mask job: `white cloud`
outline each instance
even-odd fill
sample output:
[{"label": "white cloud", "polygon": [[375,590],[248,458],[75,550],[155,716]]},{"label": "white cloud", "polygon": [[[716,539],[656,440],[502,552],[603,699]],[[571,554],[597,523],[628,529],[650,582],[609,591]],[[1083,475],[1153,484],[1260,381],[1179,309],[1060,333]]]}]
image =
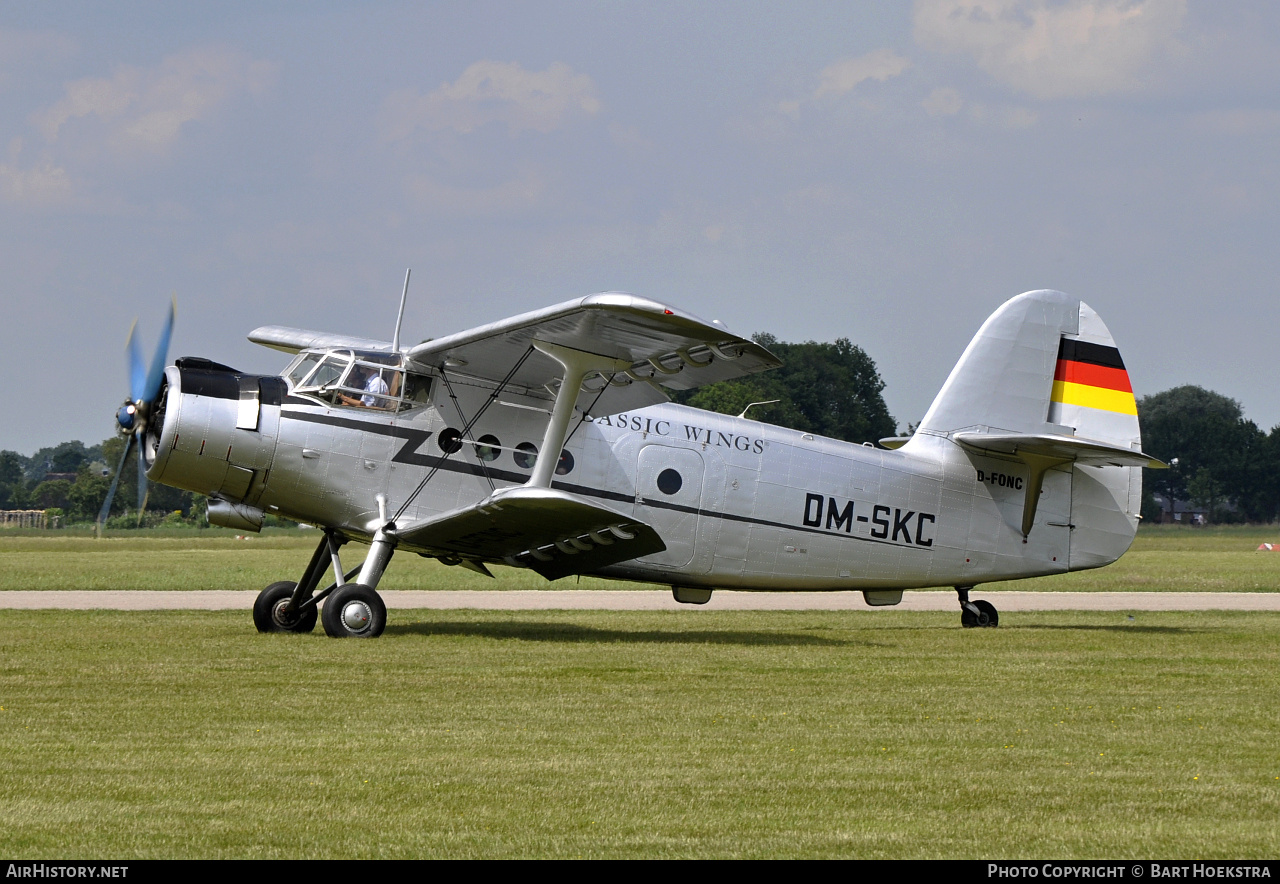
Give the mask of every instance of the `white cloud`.
[{"label": "white cloud", "polygon": [[120,67],[111,78],[84,78],[67,84],[64,98],[34,116],[34,123],[49,142],[57,142],[68,125],[92,116],[105,125],[105,142],[119,150],[166,151],[177,138],[184,124],[207,118],[238,92],[260,93],[269,85],[275,70],[270,63],[252,60],[237,51],[218,48],[200,48],[169,56],[155,68]]},{"label": "white cloud", "polygon": [[71,182],[64,168],[53,165],[52,161],[46,160],[33,168],[22,169],[10,164],[0,164],[0,194],[6,202],[40,206],[54,205],[66,202],[71,194]]},{"label": "white cloud", "polygon": [[1186,12],[1186,0],[1069,0],[1052,3],[1048,0],[917,0],[914,17],[914,39],[928,50],[972,55],[981,69],[1006,86],[1042,99],[1099,95],[1142,88],[1153,64],[1164,53],[1177,47],[1175,36]]},{"label": "white cloud", "polygon": [[47,156],[30,168],[22,169],[20,160],[23,144],[22,139],[14,138],[9,142],[8,161],[0,164],[0,199],[8,203],[42,207],[66,203],[72,194],[71,180],[66,170],[58,166]]},{"label": "white cloud", "polygon": [[389,141],[404,138],[420,127],[429,131],[451,130],[461,133],[469,133],[489,123],[503,123],[513,135],[525,129],[547,133],[558,128],[571,113],[594,114],[602,108],[593,81],[586,74],[578,74],[562,62],[553,63],[544,71],[528,71],[518,64],[483,60],[470,65],[454,83],[445,83],[424,97],[412,89],[393,92],[383,104],[382,121],[383,134]]},{"label": "white cloud", "polygon": [[952,116],[960,112],[963,106],[963,99],[957,90],[950,88],[939,88],[933,90],[922,103],[923,108],[931,116]]},{"label": "white cloud", "polygon": [[853,90],[860,84],[868,80],[884,81],[902,73],[910,66],[910,61],[889,49],[881,49],[865,55],[841,60],[826,67],[820,74],[820,83],[813,95],[814,100],[830,96],[841,96]]}]

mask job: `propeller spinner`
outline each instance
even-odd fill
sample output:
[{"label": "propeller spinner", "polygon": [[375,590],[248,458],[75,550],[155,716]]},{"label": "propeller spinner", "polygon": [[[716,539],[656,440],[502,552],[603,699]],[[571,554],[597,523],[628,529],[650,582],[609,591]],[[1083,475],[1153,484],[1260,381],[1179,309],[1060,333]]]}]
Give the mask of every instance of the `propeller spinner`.
[{"label": "propeller spinner", "polygon": [[171,302],[169,314],[149,368],[143,362],[137,341],[136,321],[131,329],[127,346],[129,364],[130,394],[115,415],[119,432],[126,437],[125,447],[97,521],[97,530],[100,535],[113,501],[122,472],[132,448],[137,447],[138,463],[138,513],[140,521],[145,504],[147,489],[145,472],[147,467],[142,441],[145,436],[163,385],[167,354],[175,318],[176,304]]}]

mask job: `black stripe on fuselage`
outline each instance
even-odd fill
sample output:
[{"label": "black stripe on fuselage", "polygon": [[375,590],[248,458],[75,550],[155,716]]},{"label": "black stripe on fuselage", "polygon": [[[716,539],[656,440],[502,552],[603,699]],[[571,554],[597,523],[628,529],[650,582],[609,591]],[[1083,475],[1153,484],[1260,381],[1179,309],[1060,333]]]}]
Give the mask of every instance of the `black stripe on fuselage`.
[{"label": "black stripe on fuselage", "polygon": [[327,425],[405,440],[404,444],[392,455],[392,462],[428,467],[433,466],[436,458],[419,450],[431,436],[433,431],[427,431],[373,421],[353,419],[309,411],[291,410],[281,410],[281,420],[288,419]]},{"label": "black stripe on fuselage", "polygon": [[[643,504],[651,507],[748,524],[752,524],[837,538],[855,540],[922,551],[929,548],[848,533],[844,534],[812,527],[779,522],[755,517],[688,506],[650,498],[642,498]],[[405,428],[311,412],[281,410],[281,418],[300,420],[402,438],[408,433],[420,435],[424,443],[432,433],[428,431],[409,430]],[[482,468],[478,465],[446,458],[437,468],[442,471],[482,478],[487,474],[490,479],[520,485],[528,482],[529,474],[488,466]],[[552,487],[582,496],[630,504],[635,502],[634,495],[553,479]],[[410,446],[407,441],[405,446],[392,458],[393,462],[408,463],[424,466],[435,466],[439,455],[427,455],[414,451],[412,461],[399,456]]]},{"label": "black stripe on fuselage", "polygon": [[1060,339],[1058,359],[1121,369],[1125,368],[1123,361],[1117,348],[1080,340],[1075,340],[1064,337]]}]

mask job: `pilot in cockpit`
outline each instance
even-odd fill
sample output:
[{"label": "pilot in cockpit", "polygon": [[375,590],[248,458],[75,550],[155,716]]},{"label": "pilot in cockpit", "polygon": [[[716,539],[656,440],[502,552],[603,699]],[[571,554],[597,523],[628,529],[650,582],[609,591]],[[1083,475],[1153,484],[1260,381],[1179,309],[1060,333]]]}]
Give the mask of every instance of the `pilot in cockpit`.
[{"label": "pilot in cockpit", "polygon": [[380,372],[372,368],[366,369],[356,365],[352,370],[346,385],[351,388],[358,388],[362,379],[364,395],[358,397],[350,396],[344,393],[339,393],[339,398],[342,403],[347,405],[383,409],[388,408],[388,400],[385,398],[389,390],[388,384],[381,376]]}]

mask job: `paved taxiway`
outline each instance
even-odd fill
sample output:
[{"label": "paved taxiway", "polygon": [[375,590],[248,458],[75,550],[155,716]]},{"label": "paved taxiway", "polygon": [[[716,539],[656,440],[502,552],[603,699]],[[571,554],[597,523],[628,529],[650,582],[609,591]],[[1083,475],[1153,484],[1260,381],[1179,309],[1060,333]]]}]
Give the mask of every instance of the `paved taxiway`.
[{"label": "paved taxiway", "polygon": [[[381,593],[389,609],[586,610],[870,610],[859,592],[831,592],[761,593],[717,591],[706,606],[676,604],[668,590],[599,591],[595,590],[499,591],[388,591]],[[973,598],[989,598],[1001,612],[1034,611],[1196,611],[1203,610],[1280,611],[1280,593],[1153,592],[984,592],[975,589]],[[129,610],[250,610],[258,593],[251,591],[0,591],[0,609]],[[928,611],[955,611],[959,607],[954,591],[907,591],[895,610]]]}]

